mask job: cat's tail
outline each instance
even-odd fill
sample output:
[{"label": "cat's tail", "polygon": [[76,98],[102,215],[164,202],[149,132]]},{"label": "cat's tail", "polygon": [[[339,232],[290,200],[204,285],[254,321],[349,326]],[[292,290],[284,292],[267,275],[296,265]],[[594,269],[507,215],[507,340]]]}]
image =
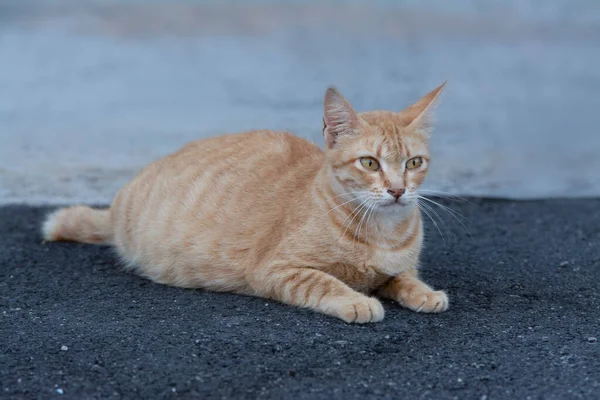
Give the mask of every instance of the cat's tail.
[{"label": "cat's tail", "polygon": [[63,208],[53,212],[48,215],[42,227],[42,234],[44,239],[48,241],[71,241],[95,244],[111,244],[113,237],[113,232],[110,215],[110,209],[94,209],[87,206],[71,206],[73,207]]}]

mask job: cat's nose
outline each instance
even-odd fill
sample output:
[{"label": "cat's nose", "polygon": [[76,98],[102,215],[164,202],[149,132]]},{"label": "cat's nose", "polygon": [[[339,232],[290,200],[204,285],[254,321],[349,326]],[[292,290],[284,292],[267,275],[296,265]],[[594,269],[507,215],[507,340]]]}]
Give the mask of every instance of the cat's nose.
[{"label": "cat's nose", "polygon": [[405,188],[401,188],[399,189],[388,189],[387,192],[391,195],[398,199],[405,193]]}]

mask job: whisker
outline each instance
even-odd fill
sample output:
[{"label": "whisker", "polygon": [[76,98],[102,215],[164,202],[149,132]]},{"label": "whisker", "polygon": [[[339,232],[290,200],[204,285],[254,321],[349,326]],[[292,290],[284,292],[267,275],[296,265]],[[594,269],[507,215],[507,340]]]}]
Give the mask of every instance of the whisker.
[{"label": "whisker", "polygon": [[418,196],[418,198],[425,200],[438,206],[449,212],[465,219],[467,218],[465,216],[460,213],[447,206],[437,202],[429,198],[422,196]]},{"label": "whisker", "polygon": [[374,200],[371,199],[366,205],[363,209],[361,213],[360,219],[357,226],[354,231],[355,238],[359,238],[360,240],[360,232],[363,224],[367,215],[368,211]]},{"label": "whisker", "polygon": [[418,202],[416,203],[420,210],[421,211],[426,214],[426,215],[432,222],[438,231],[441,237],[445,247],[446,245],[445,238],[442,232],[436,222],[432,217],[422,206],[423,205]]},{"label": "whisker", "polygon": [[444,229],[449,237],[451,236],[451,232],[448,226],[445,221],[439,214],[435,209],[426,203],[421,203],[421,205],[427,209],[429,211],[435,216],[437,217],[438,221]]},{"label": "whisker", "polygon": [[454,216],[454,213],[463,218],[465,218],[464,216],[448,207],[434,201],[428,198],[424,197],[419,197],[419,199],[424,200],[441,208],[441,210],[446,212],[453,216]]},{"label": "whisker", "polygon": [[344,226],[346,221],[354,214],[360,210],[362,206],[366,204],[370,199],[368,198],[363,200],[362,200],[358,206],[353,209],[343,222],[342,224],[342,228]]},{"label": "whisker", "polygon": [[360,204],[346,219],[343,224],[342,227],[343,228],[345,224],[345,222],[353,213],[354,215],[348,225],[342,234],[339,239],[340,240],[344,237],[347,231],[352,224],[355,218],[359,215],[361,210],[365,207],[365,205],[369,203],[370,199],[367,199]]},{"label": "whisker", "polygon": [[369,212],[372,206],[375,202],[375,200],[373,200],[369,202],[366,208],[366,212],[363,214],[359,223],[356,235],[356,237],[360,238],[360,235],[361,229],[365,220],[369,214]]},{"label": "whisker", "polygon": [[371,217],[374,213],[377,205],[377,201],[374,201],[371,207],[371,213],[368,215],[366,223],[367,228],[366,229],[366,237],[370,236],[369,235],[369,229],[370,227],[369,222]]},{"label": "whisker", "polygon": [[437,202],[422,196],[419,196],[419,198],[427,201],[433,204],[438,206],[443,210],[445,211],[455,219],[459,222],[469,235],[470,236],[472,237],[471,233],[467,227],[460,218],[465,219],[463,220],[468,221],[466,217],[460,213],[447,206],[441,204]]},{"label": "whisker", "polygon": [[370,192],[369,194],[362,195],[345,202],[334,207],[321,216],[322,217],[339,208],[346,204],[350,203],[357,200],[361,199],[365,197],[370,196]]},{"label": "whisker", "polygon": [[432,196],[463,202],[469,202],[466,198],[447,192],[440,191],[434,190],[423,189],[419,189],[416,194],[434,195]]}]

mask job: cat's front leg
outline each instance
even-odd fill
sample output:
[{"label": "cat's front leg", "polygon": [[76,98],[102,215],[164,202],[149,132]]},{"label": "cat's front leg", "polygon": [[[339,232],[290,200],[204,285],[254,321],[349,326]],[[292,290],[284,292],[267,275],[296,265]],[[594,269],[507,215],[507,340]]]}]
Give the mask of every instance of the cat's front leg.
[{"label": "cat's front leg", "polygon": [[289,267],[275,266],[253,274],[249,279],[252,287],[257,295],[292,305],[309,308],[319,312],[339,318],[349,323],[364,323],[381,321],[384,317],[384,308],[378,299],[367,296],[354,290],[335,277],[317,269],[305,267]]},{"label": "cat's front leg", "polygon": [[448,297],[444,291],[436,291],[419,279],[417,269],[413,268],[405,272],[401,273],[380,289],[379,293],[383,296],[395,300],[402,306],[417,312],[435,313],[446,311],[449,305]]}]

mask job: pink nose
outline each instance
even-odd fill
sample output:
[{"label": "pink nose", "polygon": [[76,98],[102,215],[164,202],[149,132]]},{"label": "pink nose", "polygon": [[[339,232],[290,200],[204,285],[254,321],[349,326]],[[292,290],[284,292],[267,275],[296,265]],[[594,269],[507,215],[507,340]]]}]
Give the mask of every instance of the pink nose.
[{"label": "pink nose", "polygon": [[405,193],[405,188],[400,188],[402,189],[388,189],[387,192],[391,195],[398,199]]}]

